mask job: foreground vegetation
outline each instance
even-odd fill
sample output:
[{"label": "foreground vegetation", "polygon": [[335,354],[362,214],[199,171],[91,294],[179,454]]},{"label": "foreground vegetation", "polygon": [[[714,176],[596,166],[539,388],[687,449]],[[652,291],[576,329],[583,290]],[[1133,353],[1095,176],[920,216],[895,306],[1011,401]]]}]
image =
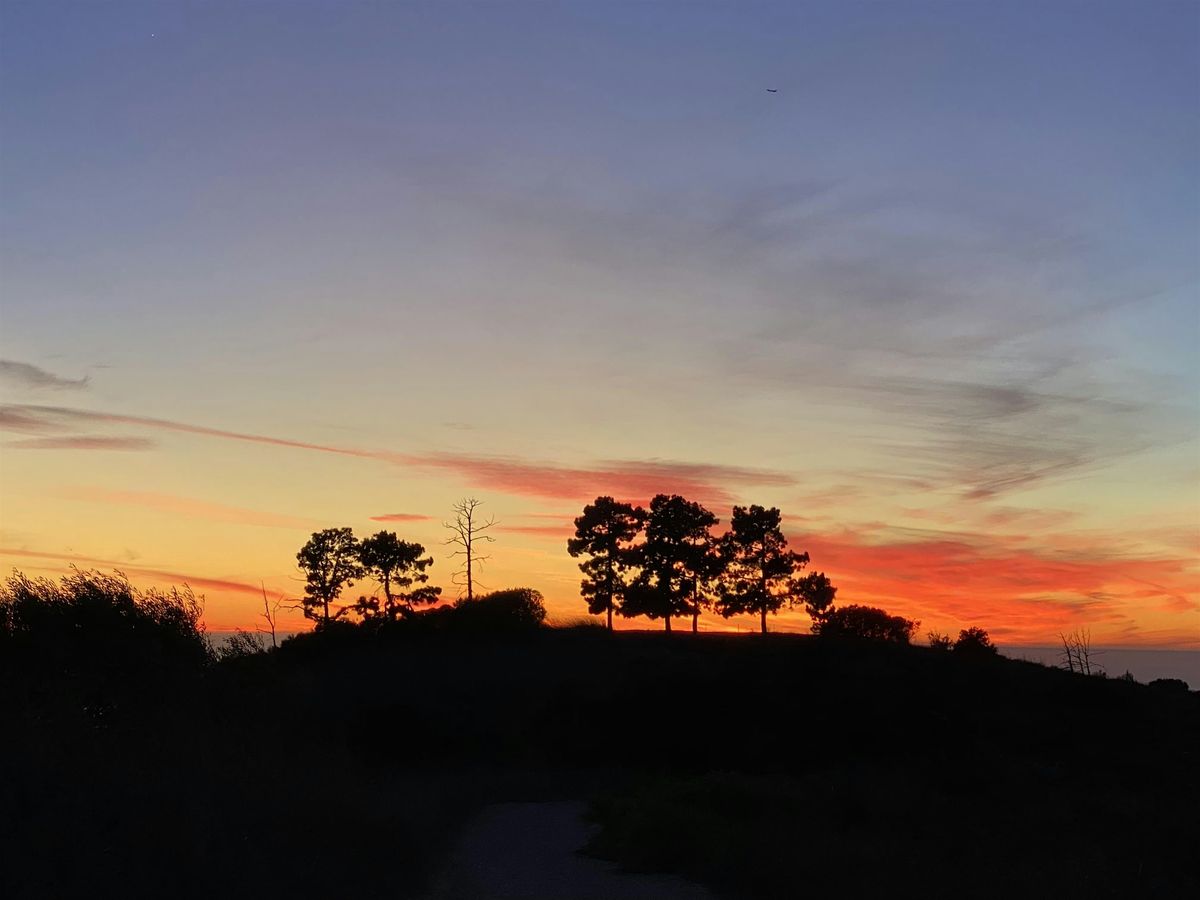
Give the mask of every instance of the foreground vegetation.
[{"label": "foreground vegetation", "polygon": [[633,868],[679,871],[729,896],[865,895],[1122,897],[1194,895],[1200,694],[1078,675],[994,656],[835,636],[610,633],[598,628],[548,629],[538,623],[536,595],[518,590],[377,628],[335,627],[284,641],[276,651],[213,658],[188,594],[139,593],[118,578],[80,572],[59,585],[16,579],[0,595],[0,665],[9,730],[0,785],[0,895],[13,898],[60,896],[418,896],[455,830],[474,809],[495,801],[589,797],[599,830],[590,851]]}]

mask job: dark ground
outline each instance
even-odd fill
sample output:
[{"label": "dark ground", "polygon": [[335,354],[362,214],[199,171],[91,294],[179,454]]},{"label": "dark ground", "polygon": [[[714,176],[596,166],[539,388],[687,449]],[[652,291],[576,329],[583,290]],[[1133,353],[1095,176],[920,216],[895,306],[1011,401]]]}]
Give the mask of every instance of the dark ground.
[{"label": "dark ground", "polygon": [[230,660],[200,671],[79,673],[3,660],[6,733],[0,757],[0,895],[9,897],[399,897],[431,891],[465,822],[490,803],[590,799],[590,816],[599,827],[590,852],[636,870],[680,873],[729,897],[925,895],[929,896],[1200,897],[1194,854],[1200,840],[1200,693],[1080,676],[1004,658],[969,659],[916,647],[834,642],[801,636],[616,634],[582,628],[493,637],[446,633],[375,637],[349,633],[295,639],[273,654]]}]

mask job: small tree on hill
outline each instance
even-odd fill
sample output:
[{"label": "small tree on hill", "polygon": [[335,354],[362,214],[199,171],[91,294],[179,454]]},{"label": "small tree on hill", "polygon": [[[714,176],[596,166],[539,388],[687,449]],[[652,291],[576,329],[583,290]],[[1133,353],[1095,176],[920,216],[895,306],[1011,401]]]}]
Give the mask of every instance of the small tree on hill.
[{"label": "small tree on hill", "polygon": [[961,630],[958,638],[954,643],[953,650],[966,656],[994,656],[998,654],[998,648],[991,642],[989,634],[985,629],[978,627],[972,627]]},{"label": "small tree on hill", "polygon": [[620,502],[609,496],[601,496],[584,508],[582,515],[575,519],[575,537],[567,541],[568,552],[572,557],[589,556],[578,565],[585,576],[581,583],[581,593],[588,603],[588,610],[592,615],[606,613],[608,631],[612,629],[613,610],[621,605],[627,589],[627,574],[635,562],[631,544],[641,529],[646,517],[645,509]]},{"label": "small tree on hill", "polygon": [[393,532],[381,531],[359,542],[358,557],[364,575],[376,581],[383,590],[382,606],[378,597],[361,598],[354,610],[365,619],[379,617],[392,621],[403,613],[411,612],[415,605],[436,602],[441,592],[440,587],[426,586],[429,576],[424,572],[434,561],[421,544],[402,540]]},{"label": "small tree on hill", "polygon": [[659,494],[652,499],[646,525],[646,541],[637,547],[634,556],[640,567],[639,574],[628,588],[621,613],[627,616],[645,615],[664,620],[666,631],[671,632],[671,617],[691,614],[696,617],[703,596],[701,586],[708,575],[713,543],[708,529],[718,521],[712,513],[700,504],[676,495]]},{"label": "small tree on hill", "polygon": [[832,609],[837,593],[837,589],[823,572],[810,572],[795,580],[793,594],[797,602],[803,602],[806,612],[815,623]]},{"label": "small tree on hill", "polygon": [[749,507],[734,507],[731,522],[731,529],[722,540],[726,562],[726,566],[718,608],[723,616],[729,617],[736,614],[755,613],[759,615],[762,634],[767,632],[767,615],[776,613],[785,604],[790,605],[803,597],[796,591],[797,584],[793,576],[809,562],[808,554],[787,550],[787,540],[780,529],[781,515],[778,509],[753,505]]},{"label": "small tree on hill", "polygon": [[305,617],[316,621],[319,627],[326,626],[349,611],[349,607],[331,611],[331,606],[345,589],[364,574],[359,560],[358,545],[351,528],[330,528],[314,533],[297,554],[297,561],[306,578],[305,594],[300,603]]}]

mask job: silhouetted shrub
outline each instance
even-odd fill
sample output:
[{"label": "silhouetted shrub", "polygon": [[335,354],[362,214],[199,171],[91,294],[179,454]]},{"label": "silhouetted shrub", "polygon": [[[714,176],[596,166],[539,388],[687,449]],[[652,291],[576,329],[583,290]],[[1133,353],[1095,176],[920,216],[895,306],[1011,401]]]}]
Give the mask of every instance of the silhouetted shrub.
[{"label": "silhouetted shrub", "polygon": [[454,628],[472,631],[507,631],[536,629],[544,622],[546,615],[543,595],[537,590],[526,588],[513,588],[496,591],[471,600],[461,599],[454,604],[450,625]]},{"label": "silhouetted shrub", "polygon": [[850,605],[831,610],[814,622],[813,632],[824,637],[855,638],[889,641],[908,644],[919,622],[891,615],[882,609],[858,605]]},{"label": "silhouetted shrub", "polygon": [[221,661],[246,657],[266,652],[265,640],[262,634],[238,629],[219,644],[213,643],[213,651],[216,658]]},{"label": "silhouetted shrub", "polygon": [[1174,693],[1186,693],[1189,689],[1188,683],[1183,680],[1175,678],[1158,678],[1149,682],[1148,686],[1157,690]]},{"label": "silhouetted shrub", "polygon": [[928,641],[930,648],[936,650],[944,652],[951,650],[953,646],[953,642],[949,636],[931,630],[928,634]]},{"label": "silhouetted shrub", "polygon": [[994,656],[998,654],[998,649],[990,640],[990,636],[985,629],[978,627],[972,627],[960,631],[959,637],[954,643],[953,650],[965,656],[982,657]]},{"label": "silhouetted shrub", "polygon": [[114,670],[200,666],[211,660],[211,650],[201,621],[202,602],[188,587],[165,590],[135,588],[122,573],[105,574],[98,571],[74,570],[56,582],[46,578],[32,579],[17,571],[0,588],[0,641],[17,657],[60,673],[92,671],[98,667]]}]

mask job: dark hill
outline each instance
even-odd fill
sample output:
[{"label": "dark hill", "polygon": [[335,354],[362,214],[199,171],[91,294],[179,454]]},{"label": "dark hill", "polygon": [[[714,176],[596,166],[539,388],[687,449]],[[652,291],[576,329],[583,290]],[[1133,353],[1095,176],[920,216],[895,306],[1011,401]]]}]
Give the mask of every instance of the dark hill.
[{"label": "dark hill", "polygon": [[967,659],[922,648],[785,635],[610,634],[592,629],[542,630],[498,636],[440,632],[373,635],[349,629],[291,639],[276,652],[226,661],[190,677],[174,675],[151,690],[89,694],[77,680],[20,685],[29,671],[8,672],[15,738],[7,743],[0,833],[6,896],[124,895],[389,896],[420,885],[447,836],[473,807],[498,800],[587,795],[602,827],[592,849],[634,867],[680,871],[735,896],[795,896],[798,890],[849,895],[1012,896],[1190,896],[1199,887],[1191,857],[1199,834],[1200,694],[1077,675],[1004,658]]}]

